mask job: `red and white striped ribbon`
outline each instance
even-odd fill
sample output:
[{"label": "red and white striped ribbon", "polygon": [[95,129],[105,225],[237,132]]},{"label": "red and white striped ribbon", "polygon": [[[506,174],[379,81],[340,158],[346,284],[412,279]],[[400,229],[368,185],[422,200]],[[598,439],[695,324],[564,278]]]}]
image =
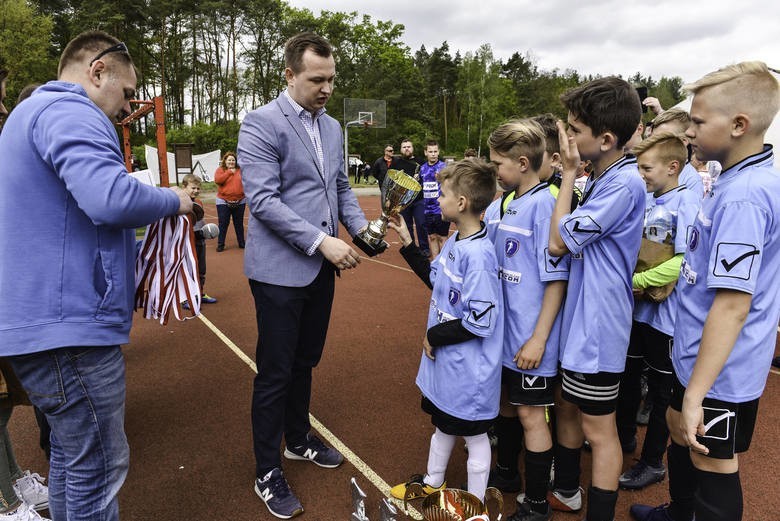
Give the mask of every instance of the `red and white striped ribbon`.
[{"label": "red and white striped ribbon", "polygon": [[[135,297],[135,309],[143,308],[143,316],[148,319],[158,319],[162,325],[167,324],[171,310],[178,321],[196,317],[200,313],[201,298],[192,224],[188,216],[178,215],[164,218],[148,226],[136,260],[135,273],[136,290]],[[186,310],[181,307],[183,301],[188,301],[190,309]]]}]

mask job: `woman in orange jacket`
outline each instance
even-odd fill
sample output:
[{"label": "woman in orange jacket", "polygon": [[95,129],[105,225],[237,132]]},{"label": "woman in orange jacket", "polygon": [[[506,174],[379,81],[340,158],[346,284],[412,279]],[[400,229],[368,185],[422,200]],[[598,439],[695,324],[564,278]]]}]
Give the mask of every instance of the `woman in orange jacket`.
[{"label": "woman in orange jacket", "polygon": [[246,203],[241,176],[241,171],[238,166],[235,152],[228,151],[223,156],[214,176],[215,182],[218,187],[216,202],[218,216],[219,232],[217,247],[217,252],[225,250],[225,240],[229,224],[232,217],[239,247],[244,248],[245,244],[243,220]]}]

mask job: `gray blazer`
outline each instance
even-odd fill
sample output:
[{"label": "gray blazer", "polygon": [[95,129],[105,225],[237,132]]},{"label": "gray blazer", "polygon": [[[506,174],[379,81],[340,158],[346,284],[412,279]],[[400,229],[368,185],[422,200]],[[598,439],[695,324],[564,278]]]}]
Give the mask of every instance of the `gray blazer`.
[{"label": "gray blazer", "polygon": [[[281,286],[302,287],[311,283],[319,271],[324,257],[318,250],[310,257],[306,253],[321,231],[327,233],[328,210],[335,220],[344,224],[351,236],[368,223],[350,187],[344,167],[342,130],[340,124],[325,113],[318,118],[324,156],[325,171],[321,172],[315,149],[297,114],[282,92],[277,99],[247,114],[240,127],[237,154],[250,215],[244,262],[244,274],[252,280]],[[334,222],[334,234],[338,235],[338,222]]]}]

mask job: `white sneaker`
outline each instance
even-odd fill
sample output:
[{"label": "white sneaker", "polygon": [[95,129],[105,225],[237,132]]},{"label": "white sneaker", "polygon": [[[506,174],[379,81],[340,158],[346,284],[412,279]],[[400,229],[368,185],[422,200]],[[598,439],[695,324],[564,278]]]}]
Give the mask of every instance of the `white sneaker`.
[{"label": "white sneaker", "polygon": [[14,511],[10,513],[4,513],[0,514],[0,521],[52,521],[49,519],[41,516],[29,505],[22,500],[19,507]]},{"label": "white sneaker", "polygon": [[43,484],[45,479],[37,473],[31,473],[27,470],[22,477],[17,480],[13,487],[16,494],[22,501],[26,503],[34,510],[42,510],[48,508],[48,487]]}]

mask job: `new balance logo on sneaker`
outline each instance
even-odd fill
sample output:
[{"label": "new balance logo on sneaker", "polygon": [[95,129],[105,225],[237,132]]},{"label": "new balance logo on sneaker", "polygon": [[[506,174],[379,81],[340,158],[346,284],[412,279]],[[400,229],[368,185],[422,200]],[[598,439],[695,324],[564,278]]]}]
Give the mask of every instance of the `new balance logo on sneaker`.
[{"label": "new balance logo on sneaker", "polygon": [[303,513],[303,508],[300,502],[290,489],[280,468],[274,468],[261,479],[256,479],[254,487],[256,493],[264,503],[271,514],[281,519],[288,519]]},{"label": "new balance logo on sneaker", "polygon": [[283,457],[293,460],[310,461],[321,467],[328,468],[337,468],[343,461],[343,457],[341,453],[335,449],[328,447],[317,437],[309,432],[303,444],[296,446],[286,446]]}]

